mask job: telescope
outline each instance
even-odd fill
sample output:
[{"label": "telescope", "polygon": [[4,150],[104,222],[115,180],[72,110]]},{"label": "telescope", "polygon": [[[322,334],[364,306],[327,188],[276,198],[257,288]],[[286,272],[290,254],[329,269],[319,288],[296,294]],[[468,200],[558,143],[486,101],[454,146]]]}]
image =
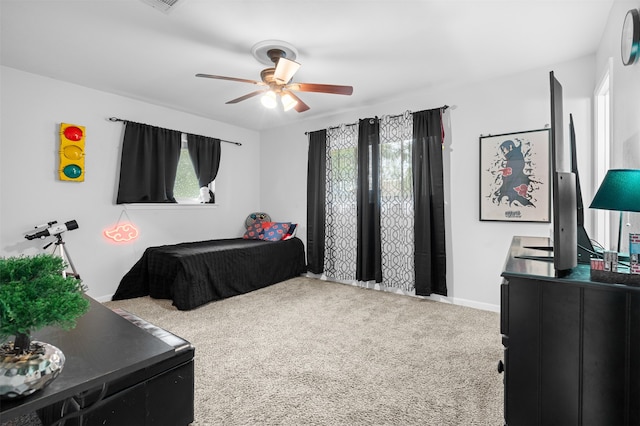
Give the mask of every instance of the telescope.
[{"label": "telescope", "polygon": [[47,228],[38,231],[34,233],[25,235],[25,239],[32,240],[38,238],[44,238],[50,236],[55,236],[60,234],[68,230],[73,230],[78,228],[77,220],[73,220],[63,223],[65,224],[60,224],[56,221],[47,222],[49,223],[43,225],[39,225],[35,227],[37,229],[46,226]]}]

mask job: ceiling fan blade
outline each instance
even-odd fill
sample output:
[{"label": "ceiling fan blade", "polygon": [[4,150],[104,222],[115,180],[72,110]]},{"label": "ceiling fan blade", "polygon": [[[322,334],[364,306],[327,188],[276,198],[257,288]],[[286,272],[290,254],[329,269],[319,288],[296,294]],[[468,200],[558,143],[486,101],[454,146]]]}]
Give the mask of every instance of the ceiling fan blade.
[{"label": "ceiling fan blade", "polygon": [[235,99],[226,102],[226,104],[234,104],[245,100],[266,92],[268,91],[268,89],[264,89],[262,90],[258,90],[245,95]]},{"label": "ceiling fan blade", "polygon": [[306,111],[310,109],[310,107],[306,104],[297,96],[293,93],[289,91],[287,91],[288,94],[297,101],[297,103],[293,108],[299,113]]},{"label": "ceiling fan blade", "polygon": [[279,84],[287,84],[300,67],[302,65],[294,61],[282,57],[279,58],[275,69],[274,76],[275,81]]},{"label": "ceiling fan blade", "polygon": [[214,79],[218,79],[232,81],[248,83],[259,85],[265,85],[265,83],[260,81],[230,77],[220,76],[216,75],[204,74],[198,73],[200,74],[196,74],[196,77],[201,77]]},{"label": "ceiling fan blade", "polygon": [[347,95],[351,95],[353,92],[353,86],[332,85],[324,84],[300,83],[293,83],[286,86],[289,90],[295,90],[303,92],[312,92],[325,93]]}]

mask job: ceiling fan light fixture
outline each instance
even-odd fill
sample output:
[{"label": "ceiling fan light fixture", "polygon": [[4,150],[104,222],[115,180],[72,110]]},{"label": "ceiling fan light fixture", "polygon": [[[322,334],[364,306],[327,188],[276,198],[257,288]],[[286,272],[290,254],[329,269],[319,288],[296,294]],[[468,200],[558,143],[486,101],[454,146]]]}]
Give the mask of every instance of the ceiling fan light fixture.
[{"label": "ceiling fan light fixture", "polygon": [[274,77],[275,81],[279,84],[287,84],[300,67],[301,65],[295,61],[284,58],[280,58],[277,63],[276,68],[274,73]]},{"label": "ceiling fan light fixture", "polygon": [[[257,96],[261,95],[261,102],[265,108],[274,109],[280,104],[285,112],[294,108],[299,114],[311,108],[293,93],[297,91],[347,95],[353,94],[353,86],[307,83],[292,83],[292,77],[302,65],[294,60],[297,56],[297,50],[285,41],[269,40],[255,44],[252,49],[253,56],[260,61],[270,66],[260,72],[261,81],[249,79],[208,74],[196,74],[196,77],[200,77],[254,84],[262,87],[262,88],[226,102],[226,104],[235,104]],[[165,1],[185,1],[183,0],[161,0]]]},{"label": "ceiling fan light fixture", "polygon": [[271,109],[275,108],[277,105],[277,99],[276,94],[272,91],[267,91],[261,98],[261,102],[264,107]]},{"label": "ceiling fan light fixture", "polygon": [[282,106],[283,104],[283,110],[286,111],[290,110],[298,104],[298,101],[292,97],[289,93],[286,93],[281,96]]}]

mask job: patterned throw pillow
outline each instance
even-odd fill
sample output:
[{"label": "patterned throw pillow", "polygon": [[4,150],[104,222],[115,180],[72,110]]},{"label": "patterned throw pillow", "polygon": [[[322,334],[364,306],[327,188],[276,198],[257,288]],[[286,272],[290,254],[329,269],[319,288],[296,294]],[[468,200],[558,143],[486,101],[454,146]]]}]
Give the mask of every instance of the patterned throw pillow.
[{"label": "patterned throw pillow", "polygon": [[286,233],[282,239],[282,240],[286,240],[290,239],[294,237],[296,232],[297,224],[292,223],[289,228],[288,232]]},{"label": "patterned throw pillow", "polygon": [[272,222],[268,222],[256,221],[248,227],[243,237],[245,239],[251,239],[262,240],[263,236],[264,228],[270,226]]},{"label": "patterned throw pillow", "polygon": [[291,223],[289,222],[274,222],[271,226],[263,231],[263,239],[269,241],[279,241],[288,233]]}]

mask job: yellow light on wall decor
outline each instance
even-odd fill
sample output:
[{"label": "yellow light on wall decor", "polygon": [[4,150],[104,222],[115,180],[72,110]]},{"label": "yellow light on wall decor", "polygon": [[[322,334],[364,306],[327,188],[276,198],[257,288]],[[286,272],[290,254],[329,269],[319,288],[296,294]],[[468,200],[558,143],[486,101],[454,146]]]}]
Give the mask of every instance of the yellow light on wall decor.
[{"label": "yellow light on wall decor", "polygon": [[59,154],[60,158],[59,171],[59,176],[60,180],[69,181],[84,181],[85,139],[85,127],[73,124],[60,123],[60,145]]},{"label": "yellow light on wall decor", "polygon": [[275,108],[277,105],[277,101],[276,94],[272,91],[268,91],[262,96],[261,101],[264,107],[271,109]]}]

